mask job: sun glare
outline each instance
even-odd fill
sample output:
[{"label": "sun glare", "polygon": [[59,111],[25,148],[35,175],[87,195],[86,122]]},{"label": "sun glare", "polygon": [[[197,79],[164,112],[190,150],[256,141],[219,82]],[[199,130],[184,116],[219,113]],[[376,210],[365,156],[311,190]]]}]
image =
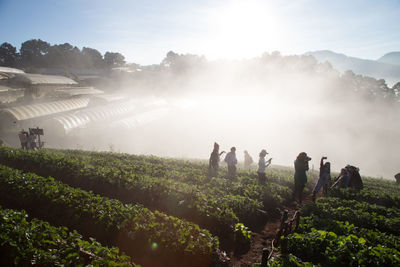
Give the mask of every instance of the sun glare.
[{"label": "sun glare", "polygon": [[215,14],[216,18],[215,32],[216,36],[214,40],[214,53],[219,53],[216,57],[238,58],[255,56],[273,48],[273,44],[279,35],[279,29],[277,21],[272,8],[265,3],[258,1],[235,1],[222,8]]}]

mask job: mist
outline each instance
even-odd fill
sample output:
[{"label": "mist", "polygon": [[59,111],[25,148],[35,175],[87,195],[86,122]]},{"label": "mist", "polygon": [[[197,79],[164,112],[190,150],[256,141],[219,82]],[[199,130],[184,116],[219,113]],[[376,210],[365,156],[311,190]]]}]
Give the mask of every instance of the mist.
[{"label": "mist", "polygon": [[[208,159],[215,141],[221,145],[220,150],[228,151],[234,145],[239,160],[243,160],[243,151],[247,150],[256,162],[261,149],[266,149],[274,164],[292,166],[297,154],[305,150],[312,159],[310,166],[318,170],[320,157],[327,156],[335,172],[348,164],[359,166],[362,175],[382,177],[392,179],[394,174],[398,173],[398,153],[400,145],[397,141],[400,133],[399,103],[382,98],[361,83],[354,85],[345,76],[332,68],[328,63],[318,64],[314,58],[309,56],[294,56],[284,57],[275,53],[248,60],[226,60],[208,61],[202,57],[187,55],[175,56],[174,61],[164,60],[157,69],[146,69],[133,75],[118,77],[118,85],[113,93],[123,96],[125,103],[130,101],[140,108],[129,108],[129,113],[113,112],[94,123],[84,123],[62,135],[53,129],[54,121],[39,121],[45,128],[46,147],[88,149],[194,159]],[[102,107],[97,105],[95,114],[101,113]]]}]

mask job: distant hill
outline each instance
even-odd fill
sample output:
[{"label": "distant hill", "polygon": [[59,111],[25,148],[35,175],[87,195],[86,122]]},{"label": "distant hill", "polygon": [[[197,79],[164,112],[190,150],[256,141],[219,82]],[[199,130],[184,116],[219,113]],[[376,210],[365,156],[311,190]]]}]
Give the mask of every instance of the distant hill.
[{"label": "distant hill", "polygon": [[369,60],[353,57],[349,57],[343,54],[336,53],[328,50],[321,50],[323,51],[307,52],[306,55],[311,55],[315,57],[319,62],[329,61],[334,68],[342,72],[348,70],[352,70],[354,73],[363,75],[373,77],[377,79],[385,79],[388,85],[390,86],[399,81],[400,81],[400,60],[398,60],[399,64],[397,65],[387,63],[386,61],[390,61],[392,62],[396,60],[396,58],[400,58],[400,52],[395,52],[387,54],[378,60]]},{"label": "distant hill", "polygon": [[400,67],[400,51],[395,51],[397,52],[391,52],[386,54],[377,60],[378,61],[384,63],[392,64],[395,65],[399,65]]}]

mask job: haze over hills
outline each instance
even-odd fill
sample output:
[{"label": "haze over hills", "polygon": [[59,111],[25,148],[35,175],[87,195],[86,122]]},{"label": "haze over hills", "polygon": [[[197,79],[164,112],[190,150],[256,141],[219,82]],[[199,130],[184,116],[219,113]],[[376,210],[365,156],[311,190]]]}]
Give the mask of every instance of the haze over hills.
[{"label": "haze over hills", "polygon": [[377,60],[378,61],[384,63],[392,64],[395,65],[399,65],[400,67],[400,51],[395,51],[397,52],[391,52],[386,54]]},{"label": "haze over hills", "polygon": [[342,72],[344,72],[348,70],[352,70],[355,74],[359,74],[376,78],[377,79],[385,79],[389,87],[395,83],[400,81],[400,52],[393,52],[386,54],[377,60],[370,60],[347,56],[343,54],[336,53],[329,50],[319,50],[321,51],[307,52],[306,55],[311,55],[315,57],[318,62],[323,62],[328,61],[336,69]]}]

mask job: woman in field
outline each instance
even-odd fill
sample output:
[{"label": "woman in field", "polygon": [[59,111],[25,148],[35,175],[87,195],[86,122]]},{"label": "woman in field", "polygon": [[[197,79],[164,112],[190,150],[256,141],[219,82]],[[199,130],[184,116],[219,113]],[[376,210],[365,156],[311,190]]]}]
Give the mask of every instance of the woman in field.
[{"label": "woman in field", "polygon": [[272,157],[267,162],[265,159],[266,155],[268,154],[266,150],[264,149],[260,152],[259,156],[258,169],[257,171],[259,183],[261,184],[265,183],[266,179],[265,169],[271,164]]},{"label": "woman in field", "polygon": [[312,159],[304,152],[301,152],[297,157],[294,163],[295,168],[295,172],[294,177],[295,185],[293,193],[293,199],[296,200],[296,194],[298,197],[298,202],[301,206],[302,202],[302,198],[303,192],[305,185],[307,182],[307,176],[305,172],[309,170],[309,166],[308,162]]}]

